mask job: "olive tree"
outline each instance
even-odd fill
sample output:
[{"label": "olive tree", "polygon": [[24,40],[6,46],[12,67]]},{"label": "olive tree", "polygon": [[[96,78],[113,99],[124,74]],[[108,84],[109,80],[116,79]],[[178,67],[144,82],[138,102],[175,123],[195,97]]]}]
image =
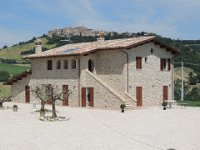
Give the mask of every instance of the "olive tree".
[{"label": "olive tree", "polygon": [[[39,86],[36,86],[32,91],[36,97],[37,98],[39,98],[41,102],[41,107],[40,111],[45,111],[44,107],[45,107],[46,102],[50,100],[52,105],[52,116],[53,118],[57,117],[56,110],[56,109],[55,105],[57,100],[64,101],[63,97],[63,93],[61,91],[58,86],[49,84],[43,84]],[[71,93],[71,91],[67,90],[69,91],[65,92],[65,96],[67,96],[68,97]]]}]

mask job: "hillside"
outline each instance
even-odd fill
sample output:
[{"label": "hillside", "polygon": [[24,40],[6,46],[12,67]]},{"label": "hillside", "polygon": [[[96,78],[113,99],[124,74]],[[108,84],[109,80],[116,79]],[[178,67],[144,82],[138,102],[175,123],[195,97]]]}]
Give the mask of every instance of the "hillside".
[{"label": "hillside", "polygon": [[[0,58],[7,59],[12,59],[17,60],[17,62],[21,63],[25,61],[21,58],[21,52],[28,51],[34,49],[34,40],[30,40],[26,42],[21,42],[18,44],[16,44],[10,47],[4,49],[0,49]],[[39,38],[42,40],[43,46],[44,47],[48,49],[52,49],[51,48],[55,47],[55,44],[47,44],[48,41],[46,36]]]},{"label": "hillside", "polygon": [[[191,99],[199,99],[200,95],[200,66],[197,65],[200,64],[200,40],[175,40],[170,38],[166,38],[152,33],[147,33],[143,32],[139,33],[126,33],[108,32],[105,36],[105,40],[114,39],[128,38],[130,37],[143,36],[147,34],[156,36],[161,42],[175,47],[181,50],[181,53],[175,57],[175,81],[176,79],[175,86],[175,93],[176,99],[180,99],[180,85],[181,83],[179,79],[181,79],[181,75],[180,62],[183,61],[184,63],[184,79],[185,87],[187,92],[186,97],[190,99],[191,96],[196,94],[197,95]],[[10,47],[4,49],[0,49],[0,59],[2,59],[4,59],[4,64],[1,63],[1,60],[0,61],[0,70],[9,72],[11,76],[19,73],[31,68],[29,63],[21,58],[21,54],[34,53],[34,41],[36,38],[30,40],[25,42],[20,42]],[[60,36],[58,35],[50,37],[44,35],[38,38],[42,39],[43,47],[43,51],[56,47],[58,47],[70,43],[89,42],[96,41],[97,37],[95,36],[88,36],[74,35],[70,37]],[[196,80],[194,84],[190,84],[188,75],[191,71],[193,75],[192,80]],[[5,63],[12,63],[10,64],[5,64]],[[26,66],[23,65],[26,64]]]}]

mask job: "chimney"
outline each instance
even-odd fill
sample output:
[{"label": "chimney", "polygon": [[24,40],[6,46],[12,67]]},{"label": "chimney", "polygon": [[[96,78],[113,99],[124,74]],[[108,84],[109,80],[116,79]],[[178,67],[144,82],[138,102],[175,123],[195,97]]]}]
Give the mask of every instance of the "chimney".
[{"label": "chimney", "polygon": [[36,39],[35,42],[35,54],[38,54],[42,52],[42,41],[40,39]]},{"label": "chimney", "polygon": [[97,38],[97,43],[98,47],[102,47],[104,44],[104,32],[99,32],[98,36],[99,34],[99,38]]}]

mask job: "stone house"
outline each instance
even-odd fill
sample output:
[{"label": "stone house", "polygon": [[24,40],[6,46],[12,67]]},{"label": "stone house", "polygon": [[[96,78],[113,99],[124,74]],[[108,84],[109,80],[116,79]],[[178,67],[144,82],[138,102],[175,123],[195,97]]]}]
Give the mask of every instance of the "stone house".
[{"label": "stone house", "polygon": [[35,47],[36,53],[31,55],[24,56],[24,59],[30,60],[32,68],[31,72],[28,71],[16,76],[3,84],[11,85],[15,101],[30,103],[36,100],[30,90],[36,86],[42,84],[48,84],[57,85],[62,93],[69,89],[72,93],[67,97],[63,94],[64,101],[59,103],[62,105],[82,107],[113,108],[118,108],[123,103],[132,108],[136,107],[156,105],[161,104],[163,100],[174,99],[173,66],[173,58],[179,51],[176,49],[161,43],[153,36],[143,36],[141,37],[112,40],[104,40],[104,38],[100,38],[95,42],[73,44],[69,44],[43,52],[41,42],[37,42]]}]

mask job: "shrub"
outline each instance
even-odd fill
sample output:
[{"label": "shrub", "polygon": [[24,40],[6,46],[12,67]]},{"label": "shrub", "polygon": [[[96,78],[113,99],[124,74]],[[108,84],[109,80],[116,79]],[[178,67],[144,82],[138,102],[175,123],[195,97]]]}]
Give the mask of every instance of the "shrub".
[{"label": "shrub", "polygon": [[0,71],[0,82],[3,82],[9,79],[10,75],[7,71]]}]

